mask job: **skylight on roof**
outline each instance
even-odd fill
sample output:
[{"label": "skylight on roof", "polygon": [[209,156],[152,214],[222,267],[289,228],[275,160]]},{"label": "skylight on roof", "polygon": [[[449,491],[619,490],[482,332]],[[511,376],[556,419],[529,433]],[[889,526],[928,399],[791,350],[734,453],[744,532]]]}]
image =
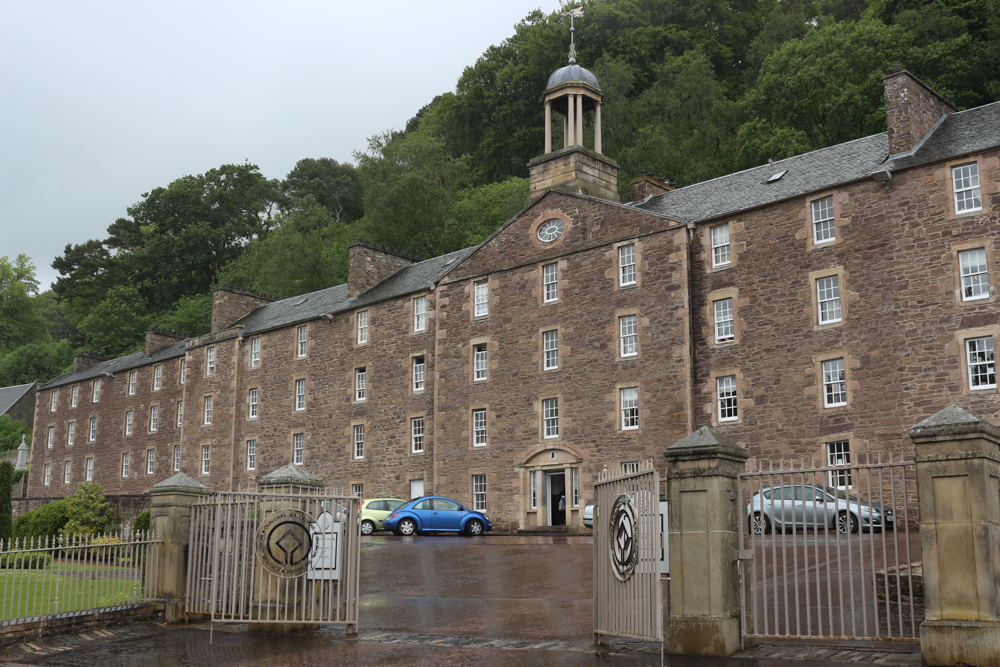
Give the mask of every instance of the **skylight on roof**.
[{"label": "skylight on roof", "polygon": [[293,306],[297,306],[300,305],[306,301],[307,301],[308,297],[304,298],[303,298],[293,304]]},{"label": "skylight on roof", "polygon": [[771,176],[767,181],[767,183],[775,182],[779,180],[786,174],[788,170],[784,170]]}]

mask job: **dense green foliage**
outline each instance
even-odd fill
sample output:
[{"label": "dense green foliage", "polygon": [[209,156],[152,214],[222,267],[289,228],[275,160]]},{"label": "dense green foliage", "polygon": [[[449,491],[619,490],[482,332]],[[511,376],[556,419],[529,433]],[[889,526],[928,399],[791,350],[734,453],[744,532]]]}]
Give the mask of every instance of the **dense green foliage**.
[{"label": "dense green foliage", "polygon": [[32,426],[23,420],[16,420],[7,415],[0,415],[0,452],[13,450],[19,447],[23,436],[26,443],[30,448],[32,437]]},{"label": "dense green foliage", "polygon": [[62,530],[63,535],[93,535],[106,532],[111,528],[115,517],[109,502],[103,497],[103,487],[98,483],[80,482],[77,487],[75,494],[66,499],[67,504],[66,509],[67,521]]},{"label": "dense green foliage", "polygon": [[148,508],[137,515],[132,524],[132,532],[146,531],[150,530],[151,514]]},{"label": "dense green foliage", "polygon": [[8,461],[2,461],[0,464],[0,540],[4,540],[11,537],[12,531],[12,497],[14,466]]},{"label": "dense green foliage", "polygon": [[[568,5],[552,15],[535,10],[517,24],[509,38],[487,50],[463,72],[452,92],[443,92],[417,111],[402,130],[379,133],[354,155],[356,166],[325,158],[300,159],[283,180],[268,180],[253,164],[224,165],[153,188],[108,227],[107,237],[69,246],[51,265],[61,273],[51,292],[40,294],[28,257],[0,261],[0,384],[48,380],[66,370],[73,351],[86,348],[110,357],[142,349],[144,331],[152,325],[200,335],[210,328],[212,288],[221,282],[286,298],[346,281],[348,247],[357,237],[427,257],[475,245],[521,209],[527,197],[527,162],[542,151],[544,110],[539,98],[551,73],[568,62]],[[684,185],[885,130],[882,76],[900,63],[961,108],[1000,100],[1000,0],[581,0],[585,15],[576,21],[576,58],[598,76],[604,96],[603,151],[620,164],[619,185],[623,200],[631,199],[629,181],[643,170]],[[562,140],[559,120],[554,123],[555,146]],[[593,127],[585,127],[585,143],[592,141]]]},{"label": "dense green foliage", "polygon": [[37,509],[19,516],[14,521],[12,535],[16,538],[33,538],[58,536],[68,521],[67,505],[69,500],[63,499],[47,503]]}]

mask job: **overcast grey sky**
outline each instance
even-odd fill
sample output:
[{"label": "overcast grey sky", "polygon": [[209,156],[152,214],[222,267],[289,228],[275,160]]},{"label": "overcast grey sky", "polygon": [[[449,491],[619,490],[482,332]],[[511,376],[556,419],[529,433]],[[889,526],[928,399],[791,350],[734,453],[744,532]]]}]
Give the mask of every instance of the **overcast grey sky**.
[{"label": "overcast grey sky", "polygon": [[225,163],[255,162],[268,178],[282,178],[301,157],[330,157],[343,162],[374,133],[399,128],[438,93],[452,90],[464,67],[473,64],[485,49],[513,34],[513,26],[533,9],[556,11],[560,0],[501,0],[493,3],[451,0],[356,2],[305,0],[274,2],[219,0],[155,2],[64,2],[3,0],[0,4],[0,256],[30,255],[45,289],[57,276],[50,263],[68,244],[106,236],[106,228],[151,189],[188,174],[201,173]]}]

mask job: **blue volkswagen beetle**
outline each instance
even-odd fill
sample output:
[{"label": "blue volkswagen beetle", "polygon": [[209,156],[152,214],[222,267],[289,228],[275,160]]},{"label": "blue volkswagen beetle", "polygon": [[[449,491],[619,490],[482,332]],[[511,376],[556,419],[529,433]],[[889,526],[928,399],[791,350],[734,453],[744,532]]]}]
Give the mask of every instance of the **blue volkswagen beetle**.
[{"label": "blue volkswagen beetle", "polygon": [[393,531],[396,535],[408,536],[424,532],[459,532],[472,536],[480,535],[485,532],[492,530],[492,524],[483,512],[469,510],[453,499],[439,496],[430,496],[415,499],[394,511],[383,521],[384,529]]}]

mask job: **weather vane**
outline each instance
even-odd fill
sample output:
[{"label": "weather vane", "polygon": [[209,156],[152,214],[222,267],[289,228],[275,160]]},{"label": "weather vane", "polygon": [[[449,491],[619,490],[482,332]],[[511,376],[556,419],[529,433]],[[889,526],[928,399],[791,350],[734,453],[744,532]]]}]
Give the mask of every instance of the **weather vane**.
[{"label": "weather vane", "polygon": [[574,40],[574,34],[575,30],[574,23],[574,19],[583,15],[584,13],[582,7],[577,7],[570,9],[567,13],[571,19],[571,43],[569,51],[569,65],[576,65],[576,54]]}]

